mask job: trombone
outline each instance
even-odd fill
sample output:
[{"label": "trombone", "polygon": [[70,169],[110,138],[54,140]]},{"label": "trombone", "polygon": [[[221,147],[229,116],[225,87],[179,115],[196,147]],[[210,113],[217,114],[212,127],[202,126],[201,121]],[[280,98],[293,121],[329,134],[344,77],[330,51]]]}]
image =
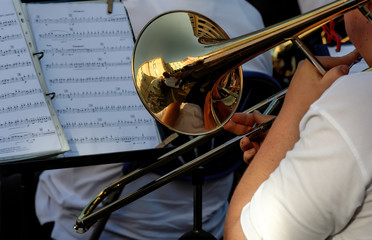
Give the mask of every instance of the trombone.
[{"label": "trombone", "polygon": [[[153,19],[142,31],[135,45],[132,60],[133,77],[137,92],[144,105],[154,118],[177,134],[195,135],[197,137],[160,157],[153,163],[146,167],[134,170],[107,187],[86,206],[77,219],[73,229],[80,233],[84,233],[96,222],[103,217],[170,182],[177,177],[187,173],[208,162],[216,156],[228,150],[236,144],[243,136],[238,136],[178,168],[177,168],[118,200],[110,203],[102,208],[94,211],[98,205],[128,183],[146,174],[172,160],[180,155],[220,134],[224,124],[229,120],[234,113],[240,100],[243,85],[242,72],[240,65],[260,54],[286,41],[290,40],[299,47],[323,75],[326,71],[301,41],[301,37],[331,20],[341,16],[348,11],[358,8],[370,21],[369,12],[363,5],[370,0],[339,0],[307,13],[260,30],[230,40],[226,33],[213,21],[195,12],[177,11],[168,12]],[[202,127],[189,131],[182,125],[182,110],[189,105],[199,109],[200,113],[195,121]],[[254,106],[245,112],[250,112],[263,107],[269,105],[265,113],[269,113],[286,94],[286,88],[271,97]],[[253,138],[268,130],[272,124],[273,120],[254,127],[246,136]]]}]

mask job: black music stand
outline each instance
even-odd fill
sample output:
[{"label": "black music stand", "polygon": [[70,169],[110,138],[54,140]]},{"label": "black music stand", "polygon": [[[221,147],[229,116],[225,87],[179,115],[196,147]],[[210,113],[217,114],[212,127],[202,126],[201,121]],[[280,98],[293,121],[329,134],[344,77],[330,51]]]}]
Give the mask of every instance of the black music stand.
[{"label": "black music stand", "polygon": [[[217,240],[213,235],[207,232],[202,229],[202,186],[204,183],[204,169],[201,165],[193,172],[192,177],[192,183],[194,190],[194,223],[193,230],[186,233],[179,238],[179,240]],[[110,216],[110,213],[109,215],[97,222],[97,226],[94,230],[93,234],[91,235],[90,240],[98,240]],[[116,192],[112,193],[112,196],[103,203],[108,204],[116,200],[120,197],[120,193],[122,192],[123,188],[119,188]],[[132,165],[132,170],[135,169]]]},{"label": "black music stand", "polygon": [[192,177],[192,183],[194,187],[194,223],[193,230],[189,232],[186,233],[179,238],[179,240],[217,240],[213,235],[207,232],[202,229],[202,186],[204,183],[204,169],[201,165],[193,172]]}]

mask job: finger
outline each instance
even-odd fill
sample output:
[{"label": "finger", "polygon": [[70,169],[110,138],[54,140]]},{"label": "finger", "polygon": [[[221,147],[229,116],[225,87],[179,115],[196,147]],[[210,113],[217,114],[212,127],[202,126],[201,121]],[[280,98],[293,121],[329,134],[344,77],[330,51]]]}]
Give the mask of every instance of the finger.
[{"label": "finger", "polygon": [[266,122],[270,120],[276,116],[270,115],[268,115],[260,113],[259,111],[255,110],[253,113],[254,122],[258,123],[259,124]]},{"label": "finger", "polygon": [[254,123],[254,119],[252,114],[247,113],[243,113],[239,112],[240,113],[236,113],[232,116],[231,120],[235,122],[240,124],[252,126]]},{"label": "finger", "polygon": [[254,146],[250,140],[249,139],[249,138],[244,136],[240,141],[240,147],[243,152],[248,150],[252,148],[254,148]]},{"label": "finger", "polygon": [[247,133],[251,129],[251,125],[247,126],[247,125],[238,124],[231,120],[224,125],[224,129],[227,131],[228,131],[237,135],[242,135]]},{"label": "finger", "polygon": [[243,157],[244,163],[245,161],[248,165],[249,164],[255,155],[257,151],[255,148],[252,148],[244,152]]},{"label": "finger", "polygon": [[237,135],[241,135],[246,134],[250,130],[254,123],[254,120],[252,114],[242,113],[235,113],[229,121],[224,125],[224,129]]},{"label": "finger", "polygon": [[339,57],[321,56],[317,57],[318,59],[321,63],[326,69],[330,69],[336,66],[341,65],[347,65],[349,66],[358,59],[359,55],[359,54],[357,50],[355,50],[346,55]]},{"label": "finger", "polygon": [[349,73],[349,67],[346,65],[340,65],[331,69],[326,73],[322,79],[321,83],[323,84],[324,88],[327,88],[340,77]]}]

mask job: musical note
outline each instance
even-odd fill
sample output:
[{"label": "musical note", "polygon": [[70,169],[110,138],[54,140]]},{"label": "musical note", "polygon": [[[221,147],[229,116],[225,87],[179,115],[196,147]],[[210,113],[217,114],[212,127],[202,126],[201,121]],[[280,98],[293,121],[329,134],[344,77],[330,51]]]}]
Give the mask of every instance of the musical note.
[{"label": "musical note", "polygon": [[34,94],[39,94],[43,92],[42,90],[38,88],[36,88],[32,89],[20,90],[17,89],[11,92],[0,93],[0,99],[13,98],[17,97],[21,97]]},{"label": "musical note", "polygon": [[92,16],[88,17],[70,17],[50,18],[44,18],[38,17],[35,21],[36,23],[41,24],[70,24],[70,25],[86,23],[110,23],[114,22],[116,23],[125,22],[129,21],[126,15],[114,15],[116,16],[105,17],[99,16],[101,17],[96,17]]},{"label": "musical note", "polygon": [[0,49],[0,56],[15,55],[19,55],[27,52],[27,49],[24,47],[16,49],[10,49],[4,50]]},{"label": "musical note", "polygon": [[29,110],[40,108],[45,108],[47,105],[45,101],[36,101],[34,102],[27,102],[5,106],[0,107],[0,114],[9,113],[20,112],[24,111]]},{"label": "musical note", "polygon": [[50,78],[48,82],[51,84],[62,84],[81,83],[89,83],[87,84],[98,82],[107,82],[128,81],[132,81],[132,77],[130,76],[126,76],[122,75],[124,76],[110,76],[90,77],[83,77],[79,78],[75,77],[63,78],[51,79]]},{"label": "musical note", "polygon": [[128,61],[125,62],[122,61],[118,62],[66,62],[60,63],[52,62],[44,65],[48,69],[57,68],[62,69],[60,68],[80,69],[99,68],[119,67],[126,66],[130,66],[131,63]]},{"label": "musical note", "polygon": [[131,37],[131,33],[132,34],[130,30],[115,30],[111,31],[105,30],[102,30],[98,31],[91,31],[71,32],[67,32],[63,33],[57,32],[49,32],[41,34],[38,36],[42,39],[48,39],[61,40],[59,39],[66,40],[71,40],[87,38],[108,37]]},{"label": "musical note", "polygon": [[93,137],[87,138],[89,137],[75,138],[71,138],[67,141],[71,144],[77,143],[80,144],[104,143],[131,143],[141,141],[141,142],[152,141],[156,141],[156,137],[154,136],[111,136],[106,135],[106,136],[97,137]]},{"label": "musical note", "polygon": [[114,121],[96,121],[76,122],[68,122],[62,125],[63,129],[84,128],[115,128],[128,127],[139,126],[152,125],[154,120],[150,119],[135,119],[133,120],[119,120],[112,122]]},{"label": "musical note", "polygon": [[22,75],[20,72],[19,75],[5,78],[0,79],[1,83],[0,81],[0,84],[6,85],[4,84],[13,84],[21,82],[26,83],[28,81],[37,79],[36,74],[32,74]]},{"label": "musical note", "polygon": [[31,140],[35,141],[35,139],[55,134],[55,132],[40,132],[36,133],[34,132],[28,133],[20,132],[22,133],[17,133],[6,137],[0,136],[0,143],[19,142],[29,140],[27,141]]},{"label": "musical note", "polygon": [[0,122],[0,128],[11,128],[28,127],[32,124],[40,124],[48,122],[53,120],[52,119],[51,116],[39,116],[35,117],[21,119],[17,119],[8,121]]},{"label": "musical note", "polygon": [[141,111],[145,110],[143,105],[141,104],[137,104],[139,105],[132,104],[134,105],[120,105],[102,106],[86,107],[76,108],[70,107],[66,107],[62,109],[61,108],[57,110],[58,115],[59,114],[71,114],[80,113],[78,114],[85,113],[94,113],[101,112],[99,113],[116,112],[122,112],[129,111],[127,112],[136,111]]},{"label": "musical note", "polygon": [[55,96],[56,99],[67,99],[86,98],[95,98],[108,97],[127,96],[135,96],[137,95],[136,91],[132,90],[120,89],[122,90],[97,91],[83,91],[79,92],[61,93],[57,93]]},{"label": "musical note", "polygon": [[46,54],[53,54],[51,55],[57,54],[66,55],[86,53],[99,53],[114,52],[127,51],[132,52],[133,50],[133,46],[130,46],[123,45],[119,46],[102,47],[94,48],[79,48],[81,47],[65,49],[63,48],[49,48],[42,51]]},{"label": "musical note", "polygon": [[32,66],[32,62],[30,61],[25,61],[23,62],[19,62],[3,64],[0,64],[0,69],[1,71],[6,70],[13,69],[17,68],[28,67]]},{"label": "musical note", "polygon": [[21,34],[12,34],[10,35],[4,35],[0,36],[0,42],[12,41],[17,40],[23,39],[23,35]]},{"label": "musical note", "polygon": [[17,23],[16,19],[9,19],[11,20],[0,21],[0,28],[9,27],[17,25]]}]

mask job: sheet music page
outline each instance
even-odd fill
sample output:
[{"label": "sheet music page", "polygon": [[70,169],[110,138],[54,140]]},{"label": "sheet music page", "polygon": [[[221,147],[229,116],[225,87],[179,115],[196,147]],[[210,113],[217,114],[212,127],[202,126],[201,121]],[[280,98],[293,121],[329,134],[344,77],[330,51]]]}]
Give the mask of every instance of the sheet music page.
[{"label": "sheet music page", "polygon": [[34,36],[38,50],[45,52],[41,64],[49,91],[57,93],[53,102],[71,149],[65,156],[85,155],[133,150],[152,148],[157,145],[160,141],[155,121],[142,104],[136,92],[132,78],[131,69],[131,59],[134,43],[127,15],[122,3],[114,2],[112,14],[107,14],[107,2],[69,2],[71,3],[31,4],[26,4]]},{"label": "sheet music page", "polygon": [[25,38],[12,1],[8,0],[1,2],[0,15],[0,76],[1,86],[0,97],[1,101],[0,108],[0,161],[3,162],[11,160],[28,158],[61,151],[60,141],[51,117],[43,91],[39,82]]}]

